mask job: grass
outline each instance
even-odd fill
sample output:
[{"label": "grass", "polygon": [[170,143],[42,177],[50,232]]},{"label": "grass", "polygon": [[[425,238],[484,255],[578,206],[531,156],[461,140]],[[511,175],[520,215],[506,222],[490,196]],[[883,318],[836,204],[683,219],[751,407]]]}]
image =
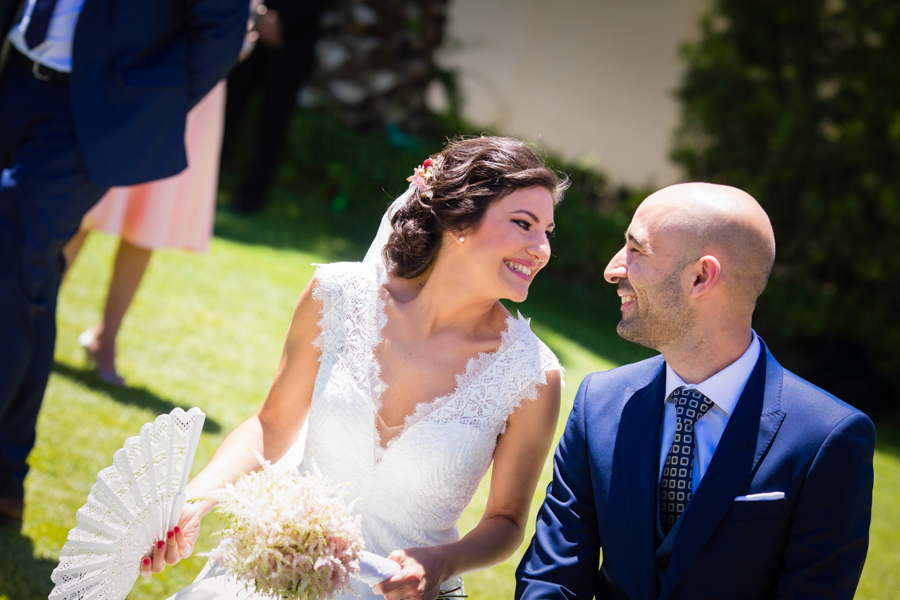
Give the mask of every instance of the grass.
[{"label": "grass", "polygon": [[[107,283],[116,240],[102,234],[93,234],[63,288],[60,301],[56,363],[39,420],[37,444],[30,460],[32,469],[26,482],[28,505],[22,534],[0,529],[0,600],[45,599],[52,586],[49,578],[68,530],[76,524],[75,511],[83,504],[98,471],[111,463],[112,454],[146,422],[176,406],[199,406],[209,415],[195,462],[195,471],[206,462],[225,434],[255,411],[273,377],[294,304],[313,271],[311,264],[358,254],[356,241],[335,235],[308,235],[313,228],[294,230],[275,214],[243,219],[220,211],[215,238],[207,255],[157,252],[119,337],[119,367],[130,385],[123,389],[107,387],[92,373],[75,341],[79,332],[96,322]],[[595,310],[589,299],[551,280],[538,278],[530,300],[518,308],[532,318],[535,331],[557,352],[567,369],[560,432],[579,381],[588,373],[647,356],[645,352],[616,338],[608,312]],[[876,599],[900,598],[896,568],[900,560],[900,431],[882,426],[876,458],[876,485],[870,553],[857,598]],[[469,597],[480,600],[512,597],[513,575],[523,548],[500,566],[465,577]],[[205,560],[196,556],[148,582],[140,578],[128,598],[166,598],[193,578]],[[459,526],[463,533],[476,524],[486,500],[486,486],[482,484]],[[549,459],[534,499],[532,518],[550,478]],[[203,536],[199,552],[214,543]],[[211,521],[204,526],[207,534],[217,527]]]}]

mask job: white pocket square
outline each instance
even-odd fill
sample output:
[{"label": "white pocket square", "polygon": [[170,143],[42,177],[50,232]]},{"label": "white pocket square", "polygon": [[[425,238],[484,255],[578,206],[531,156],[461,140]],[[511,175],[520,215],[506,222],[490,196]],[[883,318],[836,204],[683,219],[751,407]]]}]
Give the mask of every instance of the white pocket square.
[{"label": "white pocket square", "polygon": [[785,495],[784,492],[777,491],[779,492],[770,492],[753,494],[735,497],[734,501],[767,501],[784,499]]}]

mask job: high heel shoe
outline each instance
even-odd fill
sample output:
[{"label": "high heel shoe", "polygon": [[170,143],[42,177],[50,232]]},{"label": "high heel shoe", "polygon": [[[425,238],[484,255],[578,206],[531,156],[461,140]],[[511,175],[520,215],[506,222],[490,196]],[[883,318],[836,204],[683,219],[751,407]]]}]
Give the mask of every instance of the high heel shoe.
[{"label": "high heel shoe", "polygon": [[109,385],[117,387],[124,387],[125,381],[115,370],[109,371],[101,369],[97,360],[97,354],[92,348],[94,345],[96,337],[93,329],[87,329],[80,334],[78,338],[78,343],[84,350],[88,359],[93,365],[94,369],[101,381]]}]

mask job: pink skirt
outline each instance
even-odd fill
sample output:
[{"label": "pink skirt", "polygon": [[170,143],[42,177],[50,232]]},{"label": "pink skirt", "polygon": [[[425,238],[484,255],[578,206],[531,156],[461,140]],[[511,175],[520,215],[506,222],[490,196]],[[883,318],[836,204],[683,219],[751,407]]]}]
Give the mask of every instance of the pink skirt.
[{"label": "pink skirt", "polygon": [[224,80],[215,86],[187,115],[185,138],[186,151],[189,167],[177,175],[164,179],[130,187],[111,188],[83,219],[81,227],[87,230],[100,230],[119,236],[134,245],[148,249],[172,248],[201,252],[206,251],[212,232],[218,184],[219,166],[223,132],[226,89]]}]

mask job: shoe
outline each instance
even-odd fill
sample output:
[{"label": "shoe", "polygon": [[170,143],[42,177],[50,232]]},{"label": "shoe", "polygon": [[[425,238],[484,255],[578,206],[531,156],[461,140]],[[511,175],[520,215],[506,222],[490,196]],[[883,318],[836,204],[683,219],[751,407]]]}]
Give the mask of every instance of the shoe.
[{"label": "shoe", "polygon": [[5,528],[10,528],[21,529],[23,521],[24,504],[24,500],[0,497],[0,527]]},{"label": "shoe", "polygon": [[109,371],[101,369],[98,364],[96,353],[92,348],[95,342],[95,334],[93,329],[87,329],[80,334],[78,338],[78,343],[84,350],[89,362],[93,363],[95,372],[103,382],[109,385],[117,387],[124,387],[125,381],[115,370]]}]

